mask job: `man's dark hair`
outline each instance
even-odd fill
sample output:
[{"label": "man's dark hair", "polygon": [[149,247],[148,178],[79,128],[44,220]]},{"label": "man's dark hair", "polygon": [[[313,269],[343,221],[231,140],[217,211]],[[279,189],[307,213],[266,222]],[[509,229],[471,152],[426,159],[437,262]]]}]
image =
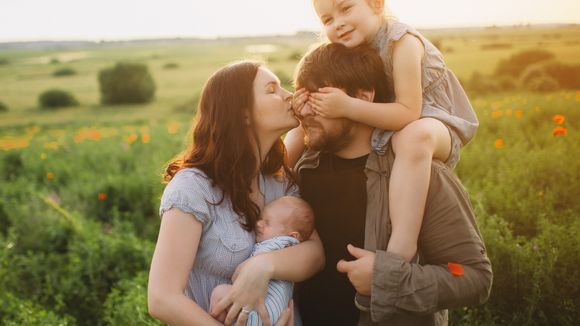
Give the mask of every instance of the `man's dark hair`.
[{"label": "man's dark hair", "polygon": [[315,92],[321,87],[329,86],[343,89],[349,96],[354,97],[358,90],[375,91],[374,102],[388,103],[394,101],[394,91],[392,83],[388,80],[384,70],[384,65],[376,49],[366,45],[350,48],[338,43],[327,43],[320,46],[305,55],[301,60],[297,68],[295,76],[295,89],[305,88],[311,92]]}]

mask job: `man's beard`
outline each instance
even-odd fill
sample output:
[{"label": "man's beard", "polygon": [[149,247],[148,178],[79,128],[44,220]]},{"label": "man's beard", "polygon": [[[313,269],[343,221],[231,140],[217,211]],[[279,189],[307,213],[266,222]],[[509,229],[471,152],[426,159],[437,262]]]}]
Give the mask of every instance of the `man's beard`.
[{"label": "man's beard", "polygon": [[305,133],[305,141],[307,146],[313,150],[334,153],[345,147],[350,141],[352,139],[351,134],[354,124],[352,121],[345,119],[341,119],[331,128],[324,128],[323,125],[316,121],[306,118],[302,123]]}]

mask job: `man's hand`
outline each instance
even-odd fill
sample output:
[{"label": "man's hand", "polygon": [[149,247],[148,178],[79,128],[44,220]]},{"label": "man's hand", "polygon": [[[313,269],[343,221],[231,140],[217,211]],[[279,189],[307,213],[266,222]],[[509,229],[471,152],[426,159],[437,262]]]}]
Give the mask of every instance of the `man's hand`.
[{"label": "man's hand", "polygon": [[352,98],[340,89],[332,87],[320,88],[317,93],[311,93],[308,102],[316,112],[318,114],[326,118],[349,118],[348,114],[350,110],[350,105]]},{"label": "man's hand", "polygon": [[350,244],[346,246],[350,254],[356,258],[356,260],[350,261],[340,260],[337,264],[337,269],[339,272],[346,273],[350,281],[358,293],[369,296],[371,295],[371,291],[372,275],[375,256],[375,253],[364,249],[358,248]]}]

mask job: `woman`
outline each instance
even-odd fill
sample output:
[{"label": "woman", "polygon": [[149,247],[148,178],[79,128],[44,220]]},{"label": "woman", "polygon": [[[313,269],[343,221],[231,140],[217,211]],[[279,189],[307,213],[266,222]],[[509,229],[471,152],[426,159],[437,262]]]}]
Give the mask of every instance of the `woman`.
[{"label": "woman", "polygon": [[[296,282],[303,281],[322,269],[324,262],[323,250],[318,234],[314,232],[310,239],[298,245],[249,258],[255,239],[254,230],[259,213],[268,202],[285,195],[296,195],[297,188],[292,181],[286,163],[286,152],[280,136],[298,125],[290,104],[292,94],[280,87],[279,79],[266,68],[255,62],[245,61],[221,68],[209,79],[203,90],[193,134],[193,145],[170,163],[164,177],[169,181],[161,200],[160,214],[162,219],[149,277],[148,302],[151,315],[171,325],[220,325],[213,317],[229,307],[225,323],[227,326],[236,320],[245,321],[250,310],[257,310],[265,325],[270,325],[267,312],[263,303],[269,280],[278,279]],[[208,313],[210,293],[215,286],[230,282],[235,273],[232,292],[222,300],[215,311]]]}]

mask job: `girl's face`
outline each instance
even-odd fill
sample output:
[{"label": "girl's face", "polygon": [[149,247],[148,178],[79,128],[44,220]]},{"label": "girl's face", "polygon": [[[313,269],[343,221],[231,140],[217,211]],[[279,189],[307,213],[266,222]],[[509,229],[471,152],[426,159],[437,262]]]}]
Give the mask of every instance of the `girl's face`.
[{"label": "girl's face", "polygon": [[340,43],[350,48],[355,47],[364,43],[370,43],[381,26],[382,21],[383,1],[377,0],[314,0],[314,6],[318,16],[323,24],[327,36],[330,41],[334,43]]},{"label": "girl's face", "polygon": [[278,136],[299,125],[299,123],[293,112],[291,104],[292,94],[280,86],[280,81],[271,71],[264,67],[259,67],[258,71],[253,83],[254,101],[254,107],[252,111],[254,126],[258,134],[266,134],[279,133]]}]

